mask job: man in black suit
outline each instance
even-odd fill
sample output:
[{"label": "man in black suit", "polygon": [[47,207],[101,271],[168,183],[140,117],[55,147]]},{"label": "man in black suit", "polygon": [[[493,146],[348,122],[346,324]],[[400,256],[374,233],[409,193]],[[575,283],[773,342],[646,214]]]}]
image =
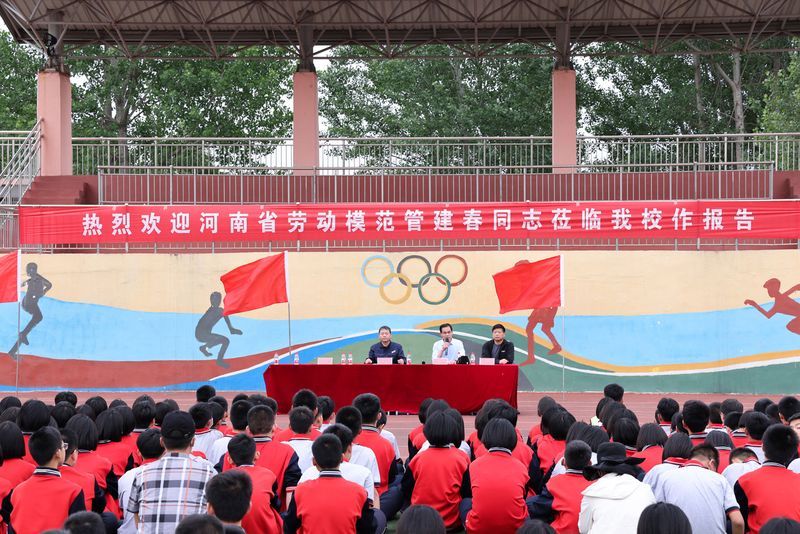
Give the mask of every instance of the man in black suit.
[{"label": "man in black suit", "polygon": [[505,339],[506,328],[501,324],[495,324],[492,328],[492,340],[488,341],[483,345],[481,358],[493,358],[496,364],[510,364],[514,362],[514,347],[513,343]]}]

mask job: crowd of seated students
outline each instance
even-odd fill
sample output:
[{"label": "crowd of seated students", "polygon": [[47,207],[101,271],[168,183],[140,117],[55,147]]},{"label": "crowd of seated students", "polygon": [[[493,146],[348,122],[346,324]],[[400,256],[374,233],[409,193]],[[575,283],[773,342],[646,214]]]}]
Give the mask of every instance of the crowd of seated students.
[{"label": "crowd of seated students", "polygon": [[408,458],[402,459],[395,435],[385,429],[389,417],[375,394],[362,393],[348,406],[336,407],[331,399],[305,389],[297,392],[288,411],[288,429],[276,426],[277,403],[267,396],[238,394],[229,401],[207,385],[196,390],[197,402],[183,412],[174,400],[140,396],[131,405],[94,396],[80,405],[74,392],[58,392],[53,405],[10,397],[0,400],[0,534],[75,533],[334,533],[382,533],[395,517],[397,533],[528,533],[753,534],[800,533],[800,400],[788,395],[776,403],[762,398],[748,411],[736,398],[717,402],[659,400],[652,421],[641,421],[624,403],[624,388],[612,383],[606,387],[591,421],[580,421],[551,397],[542,397],[537,405],[538,423],[531,428],[518,429],[518,411],[504,400],[489,399],[475,417],[475,431],[466,436],[463,416],[441,399],[427,399],[420,404],[419,425],[408,434]]}]

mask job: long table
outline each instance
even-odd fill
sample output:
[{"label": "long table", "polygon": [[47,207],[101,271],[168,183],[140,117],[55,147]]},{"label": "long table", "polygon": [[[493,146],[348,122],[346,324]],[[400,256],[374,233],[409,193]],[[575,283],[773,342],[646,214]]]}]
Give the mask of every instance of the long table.
[{"label": "long table", "polygon": [[412,413],[417,413],[420,402],[428,397],[444,399],[454,408],[463,413],[477,412],[486,400],[498,397],[517,407],[518,369],[517,365],[426,365],[422,364],[402,365],[329,365],[303,364],[299,365],[273,365],[268,367],[264,374],[267,395],[275,399],[281,412],[285,413],[290,409],[292,397],[297,390],[308,387],[318,395],[327,395],[333,399],[337,408],[351,404],[356,395],[368,392],[378,395],[385,410]]}]

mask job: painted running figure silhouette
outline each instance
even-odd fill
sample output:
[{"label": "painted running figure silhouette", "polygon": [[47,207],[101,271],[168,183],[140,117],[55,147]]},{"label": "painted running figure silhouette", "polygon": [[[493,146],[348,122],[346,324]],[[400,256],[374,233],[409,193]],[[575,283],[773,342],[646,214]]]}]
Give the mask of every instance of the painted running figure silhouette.
[{"label": "painted running figure silhouette", "polygon": [[542,330],[545,334],[552,344],[552,348],[547,355],[553,355],[558,353],[562,348],[552,331],[554,324],[554,320],[559,307],[544,307],[546,308],[533,309],[528,319],[526,330],[528,342],[528,354],[533,355],[535,350],[534,343],[534,329],[538,324],[542,324]]},{"label": "painted running figure silhouette", "polygon": [[795,334],[800,335],[800,304],[791,298],[790,295],[800,290],[800,284],[794,286],[784,293],[779,292],[781,283],[778,279],[773,278],[766,281],[763,286],[767,291],[768,295],[774,299],[774,304],[768,312],[754,301],[749,299],[744,301],[745,305],[752,306],[768,319],[772,318],[775,314],[781,314],[795,317],[786,326],[787,330]]},{"label": "painted running figure silhouette", "polygon": [[35,326],[39,324],[43,319],[43,315],[38,304],[39,300],[52,288],[52,284],[38,273],[38,265],[32,262],[27,264],[26,269],[28,280],[22,282],[23,287],[28,286],[21,305],[22,309],[31,315],[31,318],[23,330],[19,333],[19,337],[15,344],[9,351],[9,355],[15,359],[19,349],[20,344],[28,345],[29,342],[27,337]]},{"label": "painted running figure silhouette", "polygon": [[222,335],[213,333],[212,330],[219,320],[224,318],[230,333],[234,335],[241,335],[242,331],[233,327],[228,316],[223,316],[224,309],[220,306],[222,299],[220,292],[213,292],[210,296],[210,301],[211,305],[198,322],[195,331],[195,335],[196,339],[204,344],[198,348],[205,356],[209,357],[213,354],[207,350],[220,344],[221,347],[217,355],[216,363],[221,367],[228,369],[229,365],[223,361],[225,354],[230,342],[229,338]]}]

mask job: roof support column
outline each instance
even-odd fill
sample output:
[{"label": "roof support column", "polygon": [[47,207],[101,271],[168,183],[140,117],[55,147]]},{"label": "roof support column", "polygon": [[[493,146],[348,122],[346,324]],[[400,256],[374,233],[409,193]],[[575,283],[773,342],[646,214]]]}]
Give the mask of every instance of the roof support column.
[{"label": "roof support column", "polygon": [[313,35],[311,29],[307,27],[301,27],[299,31],[301,44],[300,48],[301,59],[297,69],[293,76],[293,168],[295,174],[304,175],[313,175],[319,164],[319,129],[318,96],[318,79],[313,62]]},{"label": "roof support column", "polygon": [[567,9],[561,9],[566,21],[558,25],[556,36],[556,61],[552,74],[552,164],[554,173],[570,173],[574,171],[573,167],[577,164],[577,110],[576,87],[576,73],[570,61],[570,37],[568,17],[569,13]]},{"label": "roof support column", "polygon": [[72,175],[72,106],[70,74],[64,65],[61,38],[63,34],[52,25],[47,38],[47,66],[38,73],[37,88],[37,118],[40,122],[41,136],[40,159],[40,176]]}]

